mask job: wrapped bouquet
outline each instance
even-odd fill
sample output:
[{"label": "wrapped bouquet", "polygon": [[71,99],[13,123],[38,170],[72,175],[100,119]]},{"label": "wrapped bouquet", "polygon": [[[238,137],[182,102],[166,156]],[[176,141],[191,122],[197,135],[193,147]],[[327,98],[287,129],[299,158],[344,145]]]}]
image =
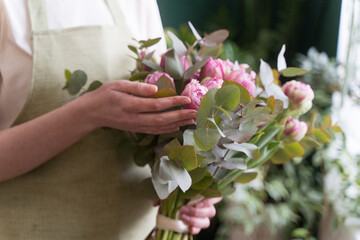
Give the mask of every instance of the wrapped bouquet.
[{"label": "wrapped bouquet", "polygon": [[[282,164],[296,157],[302,157],[307,149],[316,147],[320,144],[330,142],[333,133],[342,130],[336,125],[332,125],[330,118],[326,118],[320,126],[316,127],[314,117],[307,122],[300,121],[299,117],[311,109],[314,93],[309,85],[293,80],[286,82],[282,87],[279,80],[280,76],[295,77],[306,73],[304,69],[287,67],[284,56],[285,45],[278,55],[277,69],[272,69],[268,63],[260,59],[260,73],[256,73],[245,63],[241,64],[217,58],[223,42],[228,36],[228,30],[218,30],[202,38],[190,23],[188,23],[197,40],[191,45],[186,45],[169,31],[169,36],[173,42],[173,48],[167,50],[162,56],[160,64],[156,62],[148,48],[157,43],[161,39],[154,39],[137,42],[137,46],[129,46],[130,50],[136,55],[137,67],[131,74],[130,81],[139,81],[157,85],[158,91],[153,97],[158,98],[179,95],[188,96],[192,102],[184,107],[198,110],[195,124],[182,129],[174,134],[156,135],[136,134],[137,149],[135,155],[135,162],[141,166],[150,165],[152,177],[144,181],[148,189],[153,189],[161,200],[156,228],[148,235],[147,239],[167,240],[178,239],[192,239],[187,226],[179,220],[178,211],[181,206],[195,204],[199,199],[230,195],[234,191],[233,182],[247,183],[257,177],[256,168],[263,164]],[[72,73],[66,69],[67,82],[65,87],[72,94],[78,93],[85,82],[80,83],[76,75],[81,75],[79,70]],[[90,86],[88,92],[100,86],[101,82],[95,81]]]}]

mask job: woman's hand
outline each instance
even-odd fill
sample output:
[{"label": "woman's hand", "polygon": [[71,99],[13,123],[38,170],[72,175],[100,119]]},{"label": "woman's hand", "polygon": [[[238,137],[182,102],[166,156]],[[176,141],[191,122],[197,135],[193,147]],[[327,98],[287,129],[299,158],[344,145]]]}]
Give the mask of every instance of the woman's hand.
[{"label": "woman's hand", "polygon": [[208,228],[210,225],[210,218],[214,217],[216,214],[216,210],[214,206],[214,205],[222,200],[222,196],[217,198],[213,198],[205,199],[201,201],[194,206],[189,206],[185,205],[180,208],[180,219],[184,222],[189,226],[189,230],[191,234],[198,234],[201,230],[202,229]]},{"label": "woman's hand", "polygon": [[164,110],[183,105],[188,104],[192,101],[188,97],[178,96],[154,99],[155,98],[143,98],[154,95],[157,91],[157,86],[144,83],[132,82],[125,80],[110,82],[105,84],[95,91],[88,93],[77,99],[77,101],[82,102],[87,115],[93,120],[93,129],[106,126],[122,130],[152,134],[162,134],[177,131],[182,126],[193,124],[196,117],[196,110],[186,109],[168,111],[164,112]]}]

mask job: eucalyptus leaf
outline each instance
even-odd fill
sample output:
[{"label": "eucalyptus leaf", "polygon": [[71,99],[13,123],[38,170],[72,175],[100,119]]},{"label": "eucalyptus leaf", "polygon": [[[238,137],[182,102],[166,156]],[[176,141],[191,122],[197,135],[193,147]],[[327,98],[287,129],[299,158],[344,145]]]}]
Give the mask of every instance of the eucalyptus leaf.
[{"label": "eucalyptus leaf", "polygon": [[210,58],[211,57],[207,56],[205,57],[199,61],[194,64],[194,65],[190,67],[185,71],[184,78],[185,80],[189,79],[194,76],[194,75],[197,71],[203,67]]},{"label": "eucalyptus leaf", "polygon": [[90,92],[95,90],[102,86],[103,85],[102,82],[101,82],[97,80],[95,81],[93,81],[89,86],[86,92]]},{"label": "eucalyptus leaf", "polygon": [[256,172],[246,172],[242,173],[238,178],[237,177],[235,181],[238,183],[239,183],[243,184],[248,183],[255,179],[257,177],[258,173]]},{"label": "eucalyptus leaf", "polygon": [[284,69],[280,71],[281,74],[286,77],[292,77],[301,76],[308,72],[309,71],[301,68],[291,67],[290,67],[285,69]]},{"label": "eucalyptus leaf", "polygon": [[204,151],[208,151],[212,149],[221,137],[221,136],[217,130],[217,129],[212,128],[198,127],[194,132],[194,136],[195,142],[199,149],[200,149]]},{"label": "eucalyptus leaf", "polygon": [[141,44],[141,46],[145,48],[150,47],[158,43],[161,39],[161,37],[158,38],[146,40],[142,40],[138,42]]},{"label": "eucalyptus leaf", "polygon": [[156,98],[162,98],[174,96],[178,96],[177,95],[176,91],[171,88],[164,88],[159,90],[151,97]]},{"label": "eucalyptus leaf", "polygon": [[175,92],[175,88],[174,84],[171,79],[169,79],[164,73],[155,83],[155,84],[158,88],[159,89],[167,89],[169,88],[174,90]]},{"label": "eucalyptus leaf", "polygon": [[226,86],[233,85],[237,86],[240,91],[240,102],[243,106],[244,105],[248,104],[251,100],[251,96],[249,92],[245,87],[238,83],[234,81],[230,80],[225,80],[222,86],[224,87]]},{"label": "eucalyptus leaf", "polygon": [[130,81],[144,80],[150,72],[145,71],[141,71],[141,72],[136,73],[129,78]]},{"label": "eucalyptus leaf", "polygon": [[257,159],[260,157],[260,153],[258,148],[255,144],[247,143],[242,143],[240,144],[236,143],[232,143],[230,144],[223,144],[225,148],[236,151],[245,153],[250,159]]},{"label": "eucalyptus leaf", "polygon": [[210,57],[217,58],[221,53],[223,49],[224,48],[220,45],[221,46],[211,46],[203,45],[198,53],[200,57]]},{"label": "eucalyptus leaf", "polygon": [[140,61],[142,62],[142,63],[147,66],[155,70],[162,72],[165,70],[157,64],[152,61],[147,59],[144,59]]},{"label": "eucalyptus leaf", "polygon": [[208,170],[204,167],[200,168],[201,167],[197,168],[189,172],[190,175],[192,179],[192,184],[198,183],[199,182],[204,178],[207,171]]},{"label": "eucalyptus leaf", "polygon": [[221,29],[211,33],[203,38],[204,44],[204,45],[211,46],[215,46],[221,44],[227,39],[229,35],[229,31],[224,29]]},{"label": "eucalyptus leaf", "polygon": [[138,56],[139,54],[138,55],[138,51],[137,47],[136,47],[132,45],[128,45],[128,48],[134,53]]},{"label": "eucalyptus leaf", "polygon": [[215,97],[215,101],[218,106],[225,109],[226,110],[231,111],[235,109],[238,105],[240,100],[240,91],[238,87],[231,85],[227,85],[229,86],[224,86],[222,87],[216,92]]},{"label": "eucalyptus leaf", "polygon": [[197,40],[201,40],[202,38],[197,31],[193,25],[189,20],[188,23],[188,24],[193,34]]},{"label": "eucalyptus leaf", "polygon": [[184,69],[182,64],[180,60],[178,55],[176,54],[173,48],[165,53],[165,60],[166,58],[165,65],[165,71],[173,77],[173,78],[178,79],[182,78],[182,77],[184,73]]},{"label": "eucalyptus leaf", "polygon": [[85,85],[87,80],[87,76],[85,72],[81,70],[75,70],[71,75],[69,83],[67,88],[68,92],[72,95],[75,95],[79,93],[84,85]]},{"label": "eucalyptus leaf", "polygon": [[218,90],[217,88],[212,88],[205,94],[200,103],[200,107],[199,107],[196,119],[197,121],[197,125],[200,126],[206,126],[208,123],[208,118],[212,118],[214,113],[215,99],[215,95]]},{"label": "eucalyptus leaf", "polygon": [[279,150],[280,146],[280,142],[275,142],[272,144],[267,145],[264,149],[261,150],[260,158],[259,158],[255,160],[250,160],[248,163],[248,168],[250,169],[255,168],[262,165],[263,164],[273,157],[274,154]]},{"label": "eucalyptus leaf", "polygon": [[208,118],[208,119],[215,127],[221,136],[222,137],[227,137],[225,135],[221,130],[215,121],[214,118]]},{"label": "eucalyptus leaf", "polygon": [[168,35],[172,41],[173,43],[173,47],[176,53],[181,56],[185,56],[187,49],[183,42],[173,33],[171,31],[167,31]]},{"label": "eucalyptus leaf", "polygon": [[182,164],[181,168],[182,167],[189,171],[194,170],[198,165],[197,161],[197,157],[196,152],[194,146],[190,146],[187,145],[183,146],[179,146],[172,149],[169,155],[169,159],[174,161],[177,160],[181,162]]}]

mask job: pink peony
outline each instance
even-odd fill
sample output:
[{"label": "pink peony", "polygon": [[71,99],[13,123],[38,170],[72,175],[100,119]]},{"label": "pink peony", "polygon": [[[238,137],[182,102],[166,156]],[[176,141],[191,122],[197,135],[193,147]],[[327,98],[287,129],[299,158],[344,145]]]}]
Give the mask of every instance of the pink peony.
[{"label": "pink peony", "polygon": [[[182,64],[184,71],[185,71],[190,67],[190,63],[188,58],[187,57],[178,55],[179,59]],[[165,54],[171,49],[169,49],[162,55],[161,59],[160,64],[160,66],[165,70],[166,61]]]},{"label": "pink peony", "polygon": [[285,124],[285,128],[283,133],[285,137],[285,139],[284,140],[288,142],[297,142],[301,140],[306,134],[308,128],[306,123],[304,122],[302,122],[295,118],[291,118],[293,119],[289,119]]},{"label": "pink peony", "polygon": [[206,80],[202,82],[202,85],[208,88],[209,90],[213,88],[221,88],[222,85],[224,81],[222,79],[214,78],[210,78],[206,79]]},{"label": "pink peony", "polygon": [[186,85],[184,90],[181,95],[184,96],[186,96],[190,98],[192,102],[190,104],[186,105],[184,105],[184,108],[189,109],[195,109],[195,110],[199,109],[200,105],[200,102],[204,95],[207,93],[208,89],[204,86],[201,85],[197,80],[193,79]]},{"label": "pink peony", "polygon": [[289,100],[290,108],[292,110],[300,110],[302,114],[303,113],[307,112],[312,106],[312,101],[314,98],[314,93],[310,85],[294,80],[292,80],[284,84],[282,88],[286,96],[288,96]]},{"label": "pink peony", "polygon": [[201,81],[202,80],[207,77],[209,77],[223,79],[224,76],[229,72],[230,72],[233,67],[233,63],[228,60],[225,61],[220,59],[213,60],[215,59],[210,58],[201,70],[200,77]]},{"label": "pink peony", "polygon": [[254,94],[256,86],[255,85],[255,81],[256,75],[252,70],[249,74],[245,69],[240,69],[230,72],[227,76],[226,74],[225,80],[231,80],[236,82],[240,84],[246,88],[252,96]]},{"label": "pink peony", "polygon": [[148,74],[144,81],[145,83],[154,84],[164,75],[171,80],[174,85],[175,86],[173,78],[168,74],[164,72],[156,72],[152,74]]}]

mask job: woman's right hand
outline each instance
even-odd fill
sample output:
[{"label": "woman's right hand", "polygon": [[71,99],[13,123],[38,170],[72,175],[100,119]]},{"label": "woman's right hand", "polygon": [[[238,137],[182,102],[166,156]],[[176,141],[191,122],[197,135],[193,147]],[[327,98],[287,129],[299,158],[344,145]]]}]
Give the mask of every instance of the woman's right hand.
[{"label": "woman's right hand", "polygon": [[192,101],[188,97],[180,96],[161,98],[149,98],[157,92],[157,86],[150,84],[135,82],[124,80],[110,82],[105,84],[98,89],[84,95],[76,100],[82,105],[85,114],[93,124],[93,128],[105,127],[109,127],[128,131],[152,134],[163,134],[177,131],[182,126],[193,124],[196,117],[196,110],[189,109],[185,109],[169,111],[164,112],[164,110],[183,105],[188,104]]}]

